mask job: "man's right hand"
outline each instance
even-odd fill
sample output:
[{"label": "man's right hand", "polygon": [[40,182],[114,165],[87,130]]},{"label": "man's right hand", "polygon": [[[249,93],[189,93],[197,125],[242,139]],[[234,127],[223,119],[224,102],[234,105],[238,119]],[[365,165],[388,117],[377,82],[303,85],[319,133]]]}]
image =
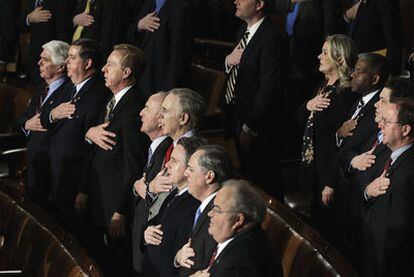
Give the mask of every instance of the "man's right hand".
[{"label": "man's right hand", "polygon": [[232,66],[239,65],[244,49],[241,48],[238,44],[228,56],[227,54],[226,61],[227,66]]},{"label": "man's right hand", "polygon": [[116,135],[115,133],[108,131],[104,129],[109,125],[109,122],[93,127],[91,127],[87,132],[85,136],[85,138],[90,140],[101,148],[105,150],[112,150],[113,146],[117,143],[112,139],[117,136]]},{"label": "man's right hand", "polygon": [[144,199],[146,198],[147,188],[146,182],[145,184],[146,179],[145,172],[144,175],[140,180],[135,181],[134,186],[135,191],[136,191],[141,198]]},{"label": "man's right hand", "polygon": [[82,213],[83,212],[87,209],[88,205],[88,195],[83,193],[78,193],[75,200],[75,209],[78,213]]},{"label": "man's right hand", "polygon": [[149,187],[149,192],[154,193],[168,192],[172,190],[173,186],[170,184],[170,180],[169,176],[165,176],[166,169],[164,167],[164,169],[160,171],[154,179],[150,182]]},{"label": "man's right hand", "polygon": [[74,26],[80,26],[87,27],[93,24],[94,22],[94,17],[87,13],[81,13],[74,16],[73,21]]},{"label": "man's right hand", "polygon": [[53,121],[59,120],[65,118],[69,118],[74,113],[76,109],[75,105],[70,102],[65,102],[54,108],[51,112],[51,117]]},{"label": "man's right hand", "polygon": [[37,114],[31,118],[30,119],[26,121],[24,128],[25,130],[32,131],[36,131],[41,132],[48,131],[41,125],[40,118],[40,114]]},{"label": "man's right hand", "polygon": [[191,249],[191,238],[189,238],[188,242],[178,251],[175,257],[175,259],[178,265],[182,266],[180,267],[190,268],[194,265],[194,261],[193,261],[189,258],[195,257],[195,253],[193,249],[192,247]]},{"label": "man's right hand", "polygon": [[159,28],[160,24],[160,18],[156,16],[156,14],[157,13],[153,12],[146,15],[146,16],[139,20],[137,27],[140,31],[146,31],[153,32]]},{"label": "man's right hand", "polygon": [[369,199],[370,198],[377,197],[386,193],[388,188],[390,184],[390,179],[386,177],[385,178],[386,172],[386,170],[384,170],[380,177],[377,178],[366,187],[365,192]]},{"label": "man's right hand", "polygon": [[29,23],[36,23],[47,22],[52,17],[52,13],[48,10],[43,10],[43,7],[36,7],[32,12],[27,15],[27,19]]},{"label": "man's right hand", "polygon": [[342,126],[338,129],[337,133],[340,139],[341,138],[345,138],[353,135],[352,131],[356,128],[358,121],[355,119],[350,119],[346,121],[342,124]]},{"label": "man's right hand", "polygon": [[364,171],[368,168],[372,166],[375,162],[375,160],[376,156],[372,154],[374,150],[375,149],[371,149],[371,150],[354,157],[351,161],[351,167],[360,171]]}]

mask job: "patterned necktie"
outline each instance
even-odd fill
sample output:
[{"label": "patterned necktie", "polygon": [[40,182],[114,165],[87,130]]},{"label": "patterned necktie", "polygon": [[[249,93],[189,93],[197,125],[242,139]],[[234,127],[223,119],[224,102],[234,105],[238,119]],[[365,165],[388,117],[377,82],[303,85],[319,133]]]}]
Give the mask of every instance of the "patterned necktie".
[{"label": "patterned necktie", "polygon": [[109,122],[112,118],[112,112],[116,102],[115,97],[113,97],[108,103],[106,107],[106,112],[104,120],[104,124],[105,123]]},{"label": "patterned necktie", "polygon": [[[80,38],[83,30],[85,28],[82,26],[77,26],[76,30],[75,31],[73,36],[72,41],[74,41]],[[83,13],[89,14],[90,10],[91,2],[91,0],[86,0],[86,4],[85,9]]]},{"label": "patterned necktie", "polygon": [[[314,148],[313,143],[314,131],[313,126],[314,128],[314,123],[315,111],[311,111],[309,116],[308,119],[304,132],[302,150],[301,158],[302,164],[308,166],[312,164],[313,164],[314,158]],[[324,93],[324,97],[328,98],[335,88],[334,86],[328,86],[327,87],[326,82],[319,90],[317,94],[319,95]]]},{"label": "patterned necktie", "polygon": [[[238,72],[239,65],[236,65],[232,67],[230,71],[230,75],[227,81],[227,86],[225,94],[225,98],[226,104],[232,103],[234,99],[235,95],[235,88],[236,80]],[[248,36],[249,38],[249,31],[246,31],[240,41],[239,46],[242,50],[246,47]]]},{"label": "patterned necktie", "polygon": [[43,104],[43,103],[45,100],[48,94],[49,90],[49,86],[47,84],[42,92],[41,90],[41,94],[39,100],[40,104],[39,102],[39,109]]},{"label": "patterned necktie", "polygon": [[147,169],[149,165],[153,154],[151,147],[149,147],[148,152],[147,163],[146,167],[147,165]]},{"label": "patterned necktie", "polygon": [[358,103],[354,113],[351,118],[352,119],[358,119],[363,115],[360,115],[360,112],[362,108],[363,108],[365,104],[362,98],[358,101]]}]

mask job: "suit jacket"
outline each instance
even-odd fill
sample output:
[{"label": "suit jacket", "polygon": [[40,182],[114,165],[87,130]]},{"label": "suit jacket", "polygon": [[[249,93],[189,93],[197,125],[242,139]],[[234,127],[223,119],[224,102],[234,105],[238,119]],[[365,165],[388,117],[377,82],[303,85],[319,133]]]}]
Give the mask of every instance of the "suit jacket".
[{"label": "suit jacket", "polygon": [[[139,131],[141,123],[137,113],[144,107],[145,102],[145,98],[140,90],[136,86],[132,86],[118,102],[112,112],[113,115],[106,130],[116,134],[115,141],[116,144],[112,150],[105,150],[95,145],[93,150],[91,163],[90,178],[86,184],[90,184],[89,191],[91,198],[92,217],[95,223],[99,226],[108,227],[114,211],[123,215],[127,215],[129,204],[129,198],[137,173],[142,173],[145,166],[145,162],[149,141],[147,136]],[[100,120],[97,125],[103,123],[106,111],[104,111]]]},{"label": "suit jacket", "polygon": [[[146,201],[135,195],[133,207],[132,236],[133,258],[133,264],[135,272],[141,272],[142,262],[143,258],[143,254],[140,248],[140,244],[143,232],[143,227],[147,224],[148,220],[149,206],[148,208]],[[152,181],[162,168],[164,164],[165,154],[172,141],[171,137],[166,137],[158,146],[154,152],[149,163],[145,168],[144,172],[146,173],[146,180],[148,183]]]},{"label": "suit jacket", "polygon": [[274,255],[271,250],[269,238],[259,225],[257,225],[237,235],[222,251],[215,259],[209,270],[210,276],[215,277],[224,277],[233,276],[231,277],[247,276],[251,277],[255,276],[259,277],[274,276],[282,276],[281,265],[274,259]]},{"label": "suit jacket", "polygon": [[414,275],[413,260],[414,256],[413,254],[414,244],[413,234],[414,186],[414,150],[412,146],[402,154],[391,166],[386,175],[390,180],[390,186],[385,194],[372,199],[365,203],[365,210],[364,219],[366,240],[368,248],[367,255],[366,276],[401,276],[405,275],[410,276]]},{"label": "suit jacket", "polygon": [[173,276],[177,274],[177,268],[174,267],[174,258],[179,249],[185,244],[192,227],[195,211],[200,203],[186,191],[181,195],[176,197],[171,202],[168,198],[164,203],[160,213],[152,220],[148,222],[147,226],[161,224],[162,226],[163,235],[161,244],[157,246],[151,245],[144,246],[143,276]]},{"label": "suit jacket", "polygon": [[16,47],[18,35],[17,20],[20,11],[21,5],[21,1],[17,0],[6,0],[0,2],[0,60],[7,61],[11,62],[15,60]]},{"label": "suit jacket", "polygon": [[[49,145],[50,138],[53,134],[53,130],[48,130],[44,132],[34,132],[32,131],[23,133],[27,136],[28,141],[27,144],[27,153],[28,171],[27,186],[30,188],[38,188],[43,185],[50,185]],[[37,88],[30,101],[29,105],[24,113],[18,118],[18,124],[23,131],[26,122],[39,112],[43,113],[54,108],[65,101],[65,93],[71,85],[70,79],[66,79],[62,85],[58,87],[42,106],[40,108],[41,94],[45,89],[45,84],[43,84]]]},{"label": "suit jacket", "polygon": [[161,90],[169,90],[173,88],[186,86],[190,71],[190,67],[193,39],[191,16],[191,2],[187,0],[170,0],[166,1],[157,15],[160,19],[160,26],[155,32],[138,32],[137,25],[140,20],[155,9],[155,0],[146,0],[141,8],[136,21],[128,27],[128,40],[140,48],[144,50],[146,59],[146,67],[143,74],[140,79],[139,86],[146,94],[150,95]]},{"label": "suit jacket", "polygon": [[213,238],[208,232],[208,230],[210,223],[210,218],[208,215],[213,206],[214,198],[212,198],[203,211],[198,219],[196,225],[192,231],[190,235],[191,241],[191,246],[195,253],[195,257],[193,258],[194,264],[191,269],[189,269],[182,267],[179,268],[179,276],[188,276],[200,270],[207,268],[211,257],[215,250],[217,245],[217,243]]},{"label": "suit jacket", "polygon": [[356,17],[350,27],[348,25],[348,33],[355,42],[358,47],[360,52],[369,52],[387,48],[387,60],[391,68],[391,73],[395,74],[400,73],[401,66],[403,39],[403,28],[399,2],[398,0],[366,0],[361,2],[361,4],[357,12]]},{"label": "suit jacket", "polygon": [[[102,47],[103,54],[108,55],[110,54],[114,45],[126,41],[125,31],[128,26],[129,22],[133,20],[133,10],[130,6],[131,3],[127,0],[119,0],[115,1],[109,0],[92,0],[89,14],[94,17],[94,24],[84,28],[80,36],[84,38],[89,38],[99,42]],[[77,3],[73,16],[84,12],[87,0],[82,0]],[[72,36],[76,28],[76,27],[72,29]]]},{"label": "suit jacket", "polygon": [[[41,124],[54,133],[50,138],[49,151],[51,164],[53,192],[52,193],[52,201],[59,206],[65,209],[73,209],[74,204],[74,200],[79,190],[80,185],[86,171],[85,165],[90,154],[90,150],[85,139],[85,135],[89,128],[97,125],[99,116],[109,96],[109,91],[105,88],[101,79],[97,75],[93,75],[85,84],[72,101],[75,103],[76,110],[70,119],[66,118],[53,123],[49,121],[50,110],[41,114]],[[72,87],[65,92],[64,102],[71,100]]]},{"label": "suit jacket", "polygon": [[[282,36],[276,29],[267,17],[260,26],[245,48],[239,64],[238,74],[236,78],[234,105],[226,105],[224,100],[225,90],[223,92],[220,99],[220,104],[226,114],[227,119],[226,126],[228,130],[232,130],[234,135],[239,130],[234,130],[236,125],[245,124],[261,135],[266,135],[274,131],[280,124],[275,120],[269,122],[268,118],[278,118],[277,113],[275,116],[275,107],[280,106],[285,86],[285,74],[287,58],[287,49]],[[238,34],[238,42],[246,31],[247,25],[243,24]],[[236,118],[233,117],[235,112]]]},{"label": "suit jacket", "polygon": [[71,19],[72,12],[76,4],[76,0],[44,0],[42,6],[44,10],[48,10],[52,13],[52,17],[47,22],[39,23],[32,23],[28,26],[26,22],[27,15],[34,10],[36,0],[24,1],[24,4],[19,22],[20,28],[22,32],[30,32],[31,37],[27,55],[28,60],[27,63],[31,71],[35,72],[37,79],[40,79],[37,63],[42,51],[42,45],[54,39],[69,42],[71,41],[72,29],[72,17]]}]

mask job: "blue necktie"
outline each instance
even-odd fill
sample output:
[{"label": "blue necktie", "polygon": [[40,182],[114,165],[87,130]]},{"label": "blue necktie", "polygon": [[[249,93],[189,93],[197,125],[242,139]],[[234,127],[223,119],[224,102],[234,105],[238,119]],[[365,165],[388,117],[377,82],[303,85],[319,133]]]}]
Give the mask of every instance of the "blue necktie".
[{"label": "blue necktie", "polygon": [[193,224],[193,231],[197,223],[198,219],[199,218],[201,214],[201,210],[200,206],[199,206],[196,212]]},{"label": "blue necktie", "polygon": [[155,0],[156,4],[155,13],[159,13],[159,12],[164,4],[166,0]]},{"label": "blue necktie", "polygon": [[300,4],[301,3],[295,3],[294,6],[293,10],[287,15],[286,22],[286,31],[289,37],[293,35],[294,26],[295,22],[298,12]]}]

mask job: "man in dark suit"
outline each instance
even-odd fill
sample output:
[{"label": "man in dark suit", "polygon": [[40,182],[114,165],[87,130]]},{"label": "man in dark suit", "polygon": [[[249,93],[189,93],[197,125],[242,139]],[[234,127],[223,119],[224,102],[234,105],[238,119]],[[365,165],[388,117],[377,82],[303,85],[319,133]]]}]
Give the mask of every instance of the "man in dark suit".
[{"label": "man in dark suit", "polygon": [[108,98],[109,94],[97,74],[101,64],[101,58],[97,44],[91,40],[81,39],[73,43],[69,49],[67,61],[67,73],[73,84],[66,92],[64,102],[53,109],[44,112],[40,115],[42,126],[54,133],[50,139],[49,150],[52,178],[51,202],[58,207],[57,212],[61,221],[74,235],[79,236],[83,229],[78,222],[79,218],[74,208],[75,199],[85,173],[85,165],[90,154],[90,150],[85,140],[85,133],[91,127],[96,125],[100,114]]},{"label": "man in dark suit", "polygon": [[68,42],[70,41],[71,31],[71,20],[70,20],[73,9],[76,4],[76,0],[29,0],[24,2],[19,24],[22,32],[30,32],[31,37],[27,55],[26,65],[27,64],[31,80],[37,83],[41,82],[39,75],[38,69],[36,65],[37,59],[42,51],[42,45],[51,40],[56,39]]},{"label": "man in dark suit", "polygon": [[[245,21],[238,34],[240,41],[231,54],[226,57],[225,65],[228,76],[226,88],[221,97],[220,103],[225,112],[226,126],[230,136],[235,139],[241,164],[241,171],[244,176],[262,187],[270,194],[283,200],[283,190],[280,171],[278,139],[281,135],[275,135],[282,120],[277,112],[283,97],[287,52],[283,37],[279,34],[266,16],[272,9],[270,1],[236,0],[236,16]],[[271,159],[263,159],[264,154]]]},{"label": "man in dark suit", "polygon": [[214,145],[208,145],[206,146],[201,146],[191,157],[188,163],[188,167],[185,173],[188,183],[189,193],[194,197],[201,202],[196,212],[193,223],[191,234],[188,241],[176,254],[174,263],[179,269],[180,276],[188,276],[199,270],[206,268],[217,244],[208,232],[210,221],[208,214],[212,208],[215,195],[223,183],[233,176],[233,169],[231,159],[226,150],[221,147]]},{"label": "man in dark suit", "polygon": [[64,101],[65,91],[70,86],[70,82],[66,76],[66,68],[65,61],[67,57],[69,46],[66,42],[53,40],[47,43],[42,46],[43,50],[40,56],[39,65],[40,76],[46,82],[37,88],[31,99],[28,107],[18,120],[18,124],[21,128],[24,134],[28,138],[27,149],[28,172],[26,185],[30,198],[44,209],[48,209],[48,200],[51,182],[50,178],[49,141],[52,131],[44,128],[40,121],[40,114],[55,107]]},{"label": "man in dark suit", "polygon": [[403,40],[403,28],[399,0],[362,0],[356,1],[352,0],[351,3],[353,3],[346,11],[343,16],[344,20],[345,32],[354,40],[357,45],[360,52],[364,52],[379,51],[387,57],[387,61],[390,67],[390,73],[395,76],[399,75],[401,71],[402,52]]},{"label": "man in dark suit", "polygon": [[383,142],[392,152],[389,160],[385,162],[381,175],[367,185],[364,191],[365,205],[364,213],[365,233],[365,240],[368,248],[364,276],[401,276],[414,274],[413,261],[414,257],[413,250],[414,245],[413,230],[414,215],[413,211],[414,185],[414,151],[412,147],[414,140],[414,100],[410,98],[402,98],[393,103],[387,104],[383,110],[383,117],[379,125],[383,135]]},{"label": "man in dark suit", "polygon": [[140,246],[144,225],[146,225],[148,218],[149,208],[145,200],[147,196],[147,186],[156,176],[164,166],[166,152],[172,143],[172,139],[165,135],[161,135],[161,129],[158,122],[158,118],[161,106],[162,103],[167,93],[163,92],[158,92],[160,93],[153,94],[148,100],[145,106],[140,113],[142,123],[141,128],[141,132],[147,134],[151,141],[148,151],[148,156],[143,174],[139,180],[135,181],[133,191],[134,196],[132,218],[132,250],[134,271],[137,273],[141,272],[143,255]]},{"label": "man in dark suit", "polygon": [[131,273],[130,254],[128,250],[130,243],[130,238],[126,229],[126,223],[128,219],[129,197],[137,174],[141,174],[145,166],[146,153],[149,143],[147,136],[139,131],[140,121],[136,113],[141,110],[145,103],[145,97],[135,85],[141,75],[144,68],[144,57],[142,51],[134,46],[127,44],[120,44],[115,46],[105,65],[102,69],[105,79],[105,86],[110,89],[113,94],[112,99],[107,103],[106,108],[102,114],[98,125],[89,129],[84,138],[95,144],[93,152],[88,176],[79,196],[85,199],[85,194],[89,195],[91,212],[93,222],[97,227],[97,237],[106,252],[108,260],[105,264],[107,274],[125,276]]},{"label": "man in dark suit", "polygon": [[17,24],[21,8],[21,0],[6,0],[0,2],[0,62],[11,62],[15,61],[16,47],[19,33]]},{"label": "man in dark suit", "polygon": [[191,1],[187,0],[166,0],[162,1],[146,0],[136,17],[136,21],[128,27],[128,40],[145,51],[147,66],[145,71],[139,84],[140,88],[147,94],[152,94],[160,90],[169,90],[178,87],[185,87],[188,82],[190,67],[193,40],[192,21],[192,14]]},{"label": "man in dark suit", "polygon": [[74,28],[71,34],[73,40],[81,38],[87,38],[95,40],[100,43],[102,52],[105,58],[110,54],[114,45],[126,41],[125,31],[128,26],[129,22],[133,20],[132,10],[129,1],[125,0],[119,0],[115,1],[109,0],[80,0],[75,9],[73,19],[72,18]]},{"label": "man in dark suit", "polygon": [[218,244],[216,250],[212,256],[208,267],[201,271],[196,272],[193,276],[213,276],[217,277],[236,276],[255,276],[259,277],[274,276],[282,276],[281,265],[279,261],[275,261],[272,254],[269,238],[260,225],[264,218],[266,211],[266,207],[264,201],[258,193],[248,182],[241,180],[230,180],[225,182],[215,197],[212,210],[209,212],[210,222],[209,232]]},{"label": "man in dark suit", "polygon": [[205,143],[205,140],[199,137],[189,137],[185,138],[181,138],[172,152],[171,158],[166,165],[169,182],[174,187],[163,203],[160,211],[157,216],[149,221],[143,237],[142,246],[144,250],[143,272],[143,276],[174,276],[177,272],[177,268],[174,267],[174,257],[179,248],[184,244],[192,226],[195,212],[200,202],[188,193],[188,181],[184,174],[187,168],[187,164],[190,157],[196,150],[199,147]]}]

